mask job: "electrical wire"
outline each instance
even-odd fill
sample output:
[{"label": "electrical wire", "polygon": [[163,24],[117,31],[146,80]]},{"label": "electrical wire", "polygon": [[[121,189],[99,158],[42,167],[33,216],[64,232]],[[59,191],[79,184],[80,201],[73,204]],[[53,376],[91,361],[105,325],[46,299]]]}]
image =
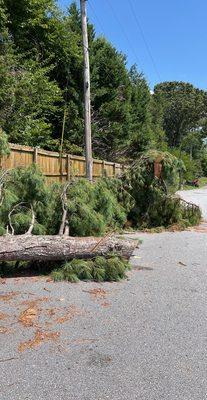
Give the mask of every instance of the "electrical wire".
[{"label": "electrical wire", "polygon": [[133,15],[138,29],[141,35],[146,48],[148,54],[150,59],[151,59],[152,64],[155,71],[159,80],[161,81],[162,80],[160,74],[158,70],[154,59],[151,52],[150,47],[147,41],[143,30],[140,22],[137,16],[133,5],[132,0],[128,0],[130,5],[131,11]]},{"label": "electrical wire", "polygon": [[102,31],[103,35],[105,35],[104,29],[102,23],[99,18],[95,11],[95,7],[93,5],[91,0],[88,0],[88,3],[92,11],[94,16],[97,21],[101,31]]},{"label": "electrical wire", "polygon": [[141,65],[141,63],[134,48],[133,48],[131,43],[127,34],[116,13],[112,5],[109,0],[106,0],[106,1],[108,5],[111,10],[115,20],[117,21],[117,23],[120,27],[122,34],[125,38],[128,43],[129,46],[135,57],[135,58],[137,65]]}]

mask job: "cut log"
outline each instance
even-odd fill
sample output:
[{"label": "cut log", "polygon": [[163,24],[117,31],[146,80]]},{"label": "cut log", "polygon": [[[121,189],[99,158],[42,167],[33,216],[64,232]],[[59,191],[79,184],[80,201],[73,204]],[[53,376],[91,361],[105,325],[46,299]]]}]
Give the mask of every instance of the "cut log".
[{"label": "cut log", "polygon": [[46,261],[67,260],[75,258],[90,258],[99,255],[105,255],[108,253],[113,252],[128,259],[132,254],[134,250],[137,246],[138,242],[134,240],[121,239],[114,237],[116,236],[103,238],[91,237],[68,237],[52,236],[16,235],[17,236],[7,235],[0,237],[0,261]]}]

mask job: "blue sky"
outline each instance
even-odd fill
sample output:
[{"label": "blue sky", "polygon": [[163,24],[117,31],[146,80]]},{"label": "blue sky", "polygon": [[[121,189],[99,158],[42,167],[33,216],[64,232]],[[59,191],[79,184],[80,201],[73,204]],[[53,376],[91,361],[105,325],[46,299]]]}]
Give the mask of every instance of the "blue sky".
[{"label": "blue sky", "polygon": [[[166,0],[88,0],[87,4],[88,10],[88,14],[90,21],[94,23],[97,34],[102,34],[119,50],[126,54],[129,66],[137,62],[139,70],[143,71],[150,84],[151,89],[158,81],[175,80],[189,81],[199,88],[207,89],[207,0]],[[64,9],[72,2],[69,0],[59,0],[58,3]]]}]

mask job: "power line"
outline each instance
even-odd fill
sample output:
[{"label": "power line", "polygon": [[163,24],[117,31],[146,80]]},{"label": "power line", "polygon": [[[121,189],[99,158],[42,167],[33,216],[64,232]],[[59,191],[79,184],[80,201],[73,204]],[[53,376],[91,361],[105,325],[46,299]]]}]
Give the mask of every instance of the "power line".
[{"label": "power line", "polygon": [[100,28],[100,29],[105,36],[105,34],[104,29],[102,24],[98,16],[95,11],[95,9],[93,5],[91,0],[90,1],[88,0],[88,3],[95,17],[95,18],[97,21]]},{"label": "power line", "polygon": [[117,15],[111,3],[107,0],[107,3],[112,12],[114,17],[121,29],[121,31],[123,35],[127,41],[129,46],[133,53],[135,57],[135,59],[137,62],[137,64],[141,65],[140,60],[139,62],[139,58],[136,53],[133,47],[132,46],[128,36],[125,30],[118,17],[117,16]]},{"label": "power line", "polygon": [[161,81],[162,80],[160,74],[158,70],[155,62],[151,52],[150,47],[147,41],[145,36],[140,22],[136,14],[133,4],[131,0],[128,0],[130,5],[131,11],[133,15],[137,26],[139,31],[140,31],[141,35],[147,51],[150,58],[155,71],[157,75],[159,80]]}]

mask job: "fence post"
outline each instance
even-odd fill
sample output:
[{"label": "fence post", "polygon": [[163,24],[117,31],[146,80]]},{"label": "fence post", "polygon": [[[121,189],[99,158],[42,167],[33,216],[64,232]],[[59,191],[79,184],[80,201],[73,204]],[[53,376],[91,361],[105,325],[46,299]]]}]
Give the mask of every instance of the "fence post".
[{"label": "fence post", "polygon": [[38,160],[38,147],[35,147],[34,150],[33,159],[33,163],[36,164],[37,164]]},{"label": "fence post", "polygon": [[71,175],[70,177],[71,174],[71,159],[69,154],[67,154],[67,181],[71,181],[70,180]]},{"label": "fence post", "polygon": [[113,166],[113,176],[115,179],[116,175],[116,163],[114,163]]},{"label": "fence post", "polygon": [[106,173],[105,168],[105,162],[103,159],[102,164],[102,177],[105,177],[106,175],[106,174],[105,171]]}]

